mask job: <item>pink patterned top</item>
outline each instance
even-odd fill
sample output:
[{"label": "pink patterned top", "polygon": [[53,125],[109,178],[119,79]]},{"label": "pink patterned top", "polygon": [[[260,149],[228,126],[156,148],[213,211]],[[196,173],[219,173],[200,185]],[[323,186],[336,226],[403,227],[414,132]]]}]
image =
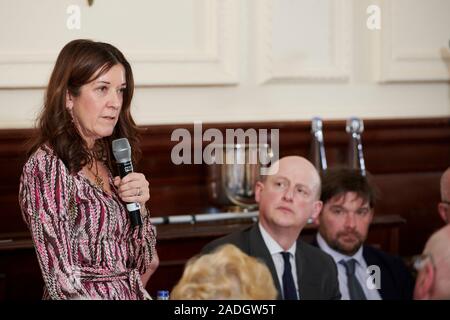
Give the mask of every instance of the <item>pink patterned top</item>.
[{"label": "pink patterned top", "polygon": [[144,299],[145,292],[140,277],[150,265],[155,248],[156,236],[148,214],[143,219],[143,225],[132,230],[126,209],[119,197],[110,172],[109,182],[113,191],[111,195],[90,183],[81,170],[73,176],[49,146],[41,146],[28,160],[23,169],[20,183],[19,200],[23,216],[30,230],[45,283],[44,299]]}]

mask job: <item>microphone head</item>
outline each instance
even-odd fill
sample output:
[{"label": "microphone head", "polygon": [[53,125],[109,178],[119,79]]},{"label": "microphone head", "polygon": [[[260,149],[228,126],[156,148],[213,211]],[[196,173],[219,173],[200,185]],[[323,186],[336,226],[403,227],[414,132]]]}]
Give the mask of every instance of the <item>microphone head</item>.
[{"label": "microphone head", "polygon": [[127,138],[121,138],[112,141],[112,147],[113,153],[115,158],[118,163],[122,163],[131,161],[131,147]]}]

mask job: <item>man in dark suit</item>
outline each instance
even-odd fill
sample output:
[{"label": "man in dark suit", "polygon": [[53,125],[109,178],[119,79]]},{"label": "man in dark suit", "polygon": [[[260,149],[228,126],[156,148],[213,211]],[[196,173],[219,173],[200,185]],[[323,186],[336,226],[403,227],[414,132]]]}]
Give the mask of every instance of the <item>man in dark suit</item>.
[{"label": "man in dark suit", "polygon": [[320,190],[320,178],[314,166],[307,160],[301,157],[290,156],[281,159],[272,165],[267,176],[263,176],[255,185],[255,199],[259,204],[259,223],[255,224],[249,228],[213,241],[204,248],[204,252],[208,252],[221,245],[227,243],[234,244],[247,254],[261,259],[269,267],[278,292],[278,299],[340,299],[336,267],[331,257],[299,239],[300,232],[310,218],[315,219],[320,212],[323,203],[319,200]]},{"label": "man in dark suit", "polygon": [[325,252],[332,256],[338,268],[338,277],[342,299],[349,300],[412,299],[414,282],[411,274],[400,258],[389,255],[373,247],[364,244],[368,234],[368,230],[374,214],[375,198],[374,190],[368,177],[362,175],[361,171],[343,168],[329,169],[322,175],[322,190],[321,199],[323,203],[322,211],[316,221],[319,225],[319,231],[313,244],[317,245]]}]

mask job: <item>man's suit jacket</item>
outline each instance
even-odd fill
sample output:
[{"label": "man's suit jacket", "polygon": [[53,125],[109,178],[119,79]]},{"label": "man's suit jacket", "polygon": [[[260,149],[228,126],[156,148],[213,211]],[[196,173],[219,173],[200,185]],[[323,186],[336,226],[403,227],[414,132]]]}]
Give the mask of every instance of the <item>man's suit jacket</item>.
[{"label": "man's suit jacket", "polygon": [[[399,257],[393,256],[371,246],[363,245],[363,250],[362,254],[368,266],[375,265],[380,268],[380,289],[377,290],[383,300],[411,300],[413,296],[414,286],[414,281],[411,273]],[[312,245],[319,247],[315,236]]]},{"label": "man's suit jacket", "polygon": [[[329,255],[314,247],[300,240],[297,239],[296,254],[295,258],[300,299],[329,300],[341,298],[337,276],[337,269],[333,260]],[[269,251],[262,237],[257,222],[254,225],[246,229],[215,240],[204,247],[202,253],[207,253],[219,246],[227,243],[235,245],[248,255],[258,258],[264,262],[268,267],[272,275],[278,294],[278,299],[282,299],[281,292],[281,286],[279,282],[274,263]]]}]

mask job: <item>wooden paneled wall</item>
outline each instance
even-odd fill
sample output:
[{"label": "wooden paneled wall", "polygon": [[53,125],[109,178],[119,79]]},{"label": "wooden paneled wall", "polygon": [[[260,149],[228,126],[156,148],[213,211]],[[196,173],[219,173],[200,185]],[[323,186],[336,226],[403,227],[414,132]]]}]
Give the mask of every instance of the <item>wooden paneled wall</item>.
[{"label": "wooden paneled wall", "polygon": [[[450,118],[431,119],[371,120],[365,121],[365,131],[363,135],[363,145],[367,169],[374,175],[374,179],[380,191],[381,198],[376,209],[377,215],[397,214],[406,219],[407,225],[400,233],[400,255],[410,255],[419,252],[429,235],[441,225],[436,208],[439,198],[439,179],[441,174],[450,164]],[[147,128],[144,138],[143,148],[144,158],[141,164],[142,170],[148,174],[151,180],[152,192],[152,211],[155,216],[192,212],[196,213],[210,211],[215,208],[208,202],[206,178],[206,165],[172,165],[170,158],[170,150],[177,142],[170,141],[172,131],[181,126],[159,126]],[[280,132],[280,156],[295,154],[309,157],[311,138],[309,122],[285,122],[281,123],[245,123],[204,125],[202,129],[217,128],[223,132],[228,128],[246,128],[265,129],[278,128]],[[324,126],[324,133],[326,152],[329,166],[345,164],[347,160],[348,135],[345,131],[345,121],[325,121]],[[188,129],[193,132],[192,126],[182,126]]]},{"label": "wooden paneled wall", "polygon": [[[420,252],[428,236],[442,224],[438,216],[436,207],[439,200],[439,179],[441,174],[450,164],[450,118],[426,119],[366,120],[363,136],[363,145],[367,169],[373,174],[376,183],[381,192],[381,198],[376,209],[376,215],[400,215],[406,222],[399,232],[399,255],[408,256]],[[186,128],[193,134],[193,125],[160,125],[143,127],[142,142],[143,158],[138,166],[139,170],[147,175],[150,181],[151,194],[150,207],[153,216],[203,213],[221,210],[209,202],[207,188],[207,168],[206,164],[175,165],[170,161],[171,149],[179,142],[170,140],[173,129]],[[0,226],[0,288],[6,288],[0,296],[15,297],[14,291],[10,286],[15,282],[8,278],[12,269],[9,264],[16,257],[23,262],[24,256],[34,255],[30,243],[14,250],[10,245],[7,250],[2,247],[1,239],[27,239],[28,234],[20,213],[17,198],[19,179],[22,167],[25,161],[25,142],[33,134],[33,130],[0,130],[0,212],[2,219]],[[269,122],[267,123],[227,123],[203,125],[203,131],[209,128],[217,128],[223,132],[227,129],[280,129],[280,156],[295,154],[305,156],[309,156],[311,138],[309,122]],[[346,163],[348,136],[345,131],[345,121],[324,121],[325,145],[329,167]],[[206,240],[205,236],[196,237],[195,232],[188,237],[193,244],[191,252],[186,249],[180,250],[179,246],[187,247],[190,243],[180,242],[176,235],[166,237],[161,243],[161,264],[169,269],[174,265],[172,261],[184,262],[188,257],[180,253],[184,251],[195,255]],[[208,241],[223,233],[212,232],[207,238]],[[32,256],[29,269],[38,270]]]}]

